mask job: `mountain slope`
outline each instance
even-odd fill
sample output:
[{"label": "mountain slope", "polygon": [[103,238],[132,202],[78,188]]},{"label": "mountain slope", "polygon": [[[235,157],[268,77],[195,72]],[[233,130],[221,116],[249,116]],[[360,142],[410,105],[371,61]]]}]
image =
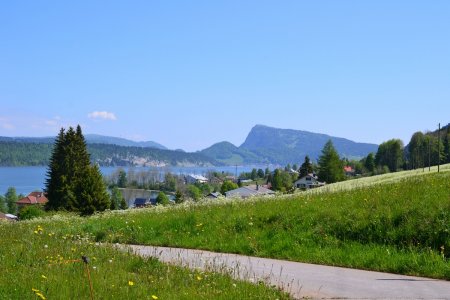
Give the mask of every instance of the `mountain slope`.
[{"label": "mountain slope", "polygon": [[[165,150],[152,148],[119,146],[110,144],[87,144],[88,151],[91,156],[91,161],[102,166],[209,166],[223,165],[221,163],[200,153],[188,153],[179,151]],[[53,147],[53,143],[42,143],[32,142],[28,143],[13,141],[0,141],[0,166],[35,166],[48,165]]]},{"label": "mountain slope", "polygon": [[275,164],[302,163],[306,155],[309,155],[311,159],[315,160],[321,155],[321,151],[326,142],[331,139],[335,147],[341,156],[349,158],[361,158],[372,152],[377,152],[378,145],[374,144],[359,143],[343,138],[329,136],[329,135],[289,129],[279,129],[261,125],[256,125],[251,130],[243,144],[239,148],[228,142],[221,142],[201,151],[205,155],[229,165],[236,164]]},{"label": "mountain slope", "polygon": [[231,143],[225,141],[223,142],[217,143],[208,148],[207,148],[199,152],[207,156],[213,158],[216,160],[228,165],[237,165],[257,163],[262,163],[261,159],[253,153],[244,149],[240,149]]},{"label": "mountain slope", "polygon": [[335,147],[341,156],[352,158],[353,157],[362,157],[367,155],[368,153],[377,151],[378,145],[365,143],[357,143],[344,138],[334,137],[325,134],[321,134],[304,131],[287,129],[279,129],[261,125],[255,125],[252,129],[245,141],[239,148],[247,150],[272,163],[279,163],[283,164],[287,163],[302,162],[305,156],[308,155],[313,159],[317,159],[320,155],[323,147],[326,142],[331,139]]}]

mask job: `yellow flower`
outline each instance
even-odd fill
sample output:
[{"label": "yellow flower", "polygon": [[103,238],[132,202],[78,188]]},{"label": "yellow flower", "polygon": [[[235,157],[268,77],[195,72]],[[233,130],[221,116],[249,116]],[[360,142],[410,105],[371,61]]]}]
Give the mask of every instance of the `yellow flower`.
[{"label": "yellow flower", "polygon": [[48,279],[47,278],[45,275],[42,275],[40,276],[44,279]]},{"label": "yellow flower", "polygon": [[134,282],[132,281],[128,281],[128,285],[130,286],[133,286],[134,284]]},{"label": "yellow flower", "polygon": [[151,298],[155,300],[159,299],[158,298],[156,295],[152,295]]},{"label": "yellow flower", "polygon": [[202,277],[198,276],[196,277],[198,281],[201,281],[202,279]]}]

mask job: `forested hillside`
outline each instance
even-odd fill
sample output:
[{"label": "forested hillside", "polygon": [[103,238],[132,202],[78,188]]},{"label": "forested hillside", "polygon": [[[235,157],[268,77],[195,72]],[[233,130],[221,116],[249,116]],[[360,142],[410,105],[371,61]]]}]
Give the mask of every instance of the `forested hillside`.
[{"label": "forested hillside", "polygon": [[[206,166],[221,165],[221,163],[211,158],[209,158],[199,153],[188,153],[184,152],[140,147],[127,147],[114,145],[100,144],[87,144],[88,151],[91,155],[91,161],[97,163],[101,166],[129,166],[133,165],[140,166],[163,166],[167,165],[178,166]],[[31,166],[48,165],[53,147],[53,143],[29,143],[9,141],[0,141],[0,166]]]}]

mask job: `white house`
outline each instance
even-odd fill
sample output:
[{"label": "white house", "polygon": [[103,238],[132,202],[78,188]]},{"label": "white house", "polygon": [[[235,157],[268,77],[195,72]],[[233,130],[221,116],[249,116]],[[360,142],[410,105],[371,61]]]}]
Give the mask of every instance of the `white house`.
[{"label": "white house", "polygon": [[209,180],[205,177],[200,175],[196,175],[190,174],[186,176],[185,175],[185,180],[187,184],[202,183],[207,183],[208,181]]},{"label": "white house", "polygon": [[237,197],[246,198],[251,196],[270,195],[274,194],[276,193],[271,190],[266,188],[258,185],[251,185],[247,186],[241,187],[240,188],[226,192],[226,197]]},{"label": "white house", "polygon": [[304,189],[309,189],[323,186],[326,184],[324,182],[320,182],[315,174],[309,174],[305,176],[304,176],[293,183],[295,188]]}]

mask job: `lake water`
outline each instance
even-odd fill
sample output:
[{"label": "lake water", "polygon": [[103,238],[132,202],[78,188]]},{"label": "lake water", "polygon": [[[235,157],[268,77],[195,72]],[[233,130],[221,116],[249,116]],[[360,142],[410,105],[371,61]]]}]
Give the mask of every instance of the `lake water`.
[{"label": "lake water", "polygon": [[[0,167],[0,194],[4,195],[9,187],[15,187],[18,194],[20,193],[27,194],[36,190],[42,190],[45,186],[47,167],[41,166],[34,167]],[[225,167],[171,167],[157,168],[137,167],[133,167],[133,171],[137,172],[156,169],[162,173],[169,172],[176,174],[190,174],[205,175],[208,171],[227,172],[234,174],[239,174],[243,172],[248,172],[255,168],[260,168],[264,169],[268,166],[227,166]],[[100,170],[104,176],[110,175],[118,169],[118,167],[101,167]],[[127,171],[128,171],[128,168],[123,168]]]}]

